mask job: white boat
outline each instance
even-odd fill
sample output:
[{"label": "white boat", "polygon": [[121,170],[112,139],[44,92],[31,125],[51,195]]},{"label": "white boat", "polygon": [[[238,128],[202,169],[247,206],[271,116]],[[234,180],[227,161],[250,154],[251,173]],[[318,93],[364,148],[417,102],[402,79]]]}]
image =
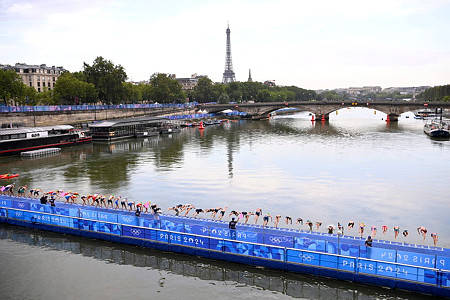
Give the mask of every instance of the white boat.
[{"label": "white boat", "polygon": [[435,119],[425,122],[424,127],[424,132],[431,137],[438,137],[445,138],[450,137],[450,122],[448,121],[442,121],[442,119]]}]

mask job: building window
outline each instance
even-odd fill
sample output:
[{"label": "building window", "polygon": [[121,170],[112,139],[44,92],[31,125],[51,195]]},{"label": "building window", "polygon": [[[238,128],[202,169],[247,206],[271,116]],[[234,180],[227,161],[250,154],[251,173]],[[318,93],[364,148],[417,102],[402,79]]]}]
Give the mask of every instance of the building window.
[{"label": "building window", "polygon": [[37,81],[40,81],[40,76],[37,76]]},{"label": "building window", "polygon": [[32,86],[32,82],[30,80],[29,84],[31,88]]},{"label": "building window", "polygon": [[41,86],[45,87],[45,81],[43,81],[43,85]]},{"label": "building window", "polygon": [[55,76],[54,78],[53,76],[53,82],[57,81],[56,80]]},{"label": "building window", "polygon": [[42,89],[38,88],[38,92],[42,91],[40,90]]},{"label": "building window", "polygon": [[40,87],[40,82],[37,82],[37,86]]},{"label": "building window", "polygon": [[55,87],[55,83],[53,83],[53,89]]}]

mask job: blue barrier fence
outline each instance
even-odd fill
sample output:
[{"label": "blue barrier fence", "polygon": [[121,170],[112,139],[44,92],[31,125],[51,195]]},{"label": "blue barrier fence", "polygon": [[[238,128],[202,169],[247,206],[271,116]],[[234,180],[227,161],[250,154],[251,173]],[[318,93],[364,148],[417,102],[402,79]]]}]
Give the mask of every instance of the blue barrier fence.
[{"label": "blue barrier fence", "polygon": [[[255,240],[256,237],[245,232],[223,228],[215,228],[206,231],[198,227],[204,235],[194,234],[193,224],[171,224],[162,220],[137,217],[136,216],[102,212],[78,208],[61,208],[21,201],[1,200],[0,217],[33,223],[93,232],[121,237],[193,248],[215,252],[219,252],[254,259],[262,259],[286,264],[308,266],[329,269],[338,271],[364,274],[386,278],[402,280],[440,287],[450,288],[450,271],[442,268],[432,268],[395,262],[382,261],[371,258],[356,257],[319,252],[247,241],[242,240]],[[8,203],[12,207],[4,207]],[[162,228],[172,227],[172,230]],[[407,255],[402,252],[397,255]]]},{"label": "blue barrier fence", "polygon": [[129,104],[107,105],[59,105],[37,106],[0,106],[0,113],[23,112],[43,112],[66,111],[78,111],[99,110],[122,109],[145,109],[168,108],[193,108],[199,103],[195,102],[189,102],[191,103],[179,104]]}]

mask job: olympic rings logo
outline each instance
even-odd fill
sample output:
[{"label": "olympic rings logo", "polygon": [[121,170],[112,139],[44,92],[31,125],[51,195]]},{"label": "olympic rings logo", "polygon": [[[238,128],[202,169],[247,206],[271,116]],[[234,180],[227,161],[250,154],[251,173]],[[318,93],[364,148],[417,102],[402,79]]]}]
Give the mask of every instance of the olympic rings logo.
[{"label": "olympic rings logo", "polygon": [[314,260],[314,256],[313,255],[305,254],[299,254],[299,259],[300,257],[303,261],[307,261],[309,262],[313,260]]},{"label": "olympic rings logo", "polygon": [[18,205],[20,208],[24,208],[25,207],[25,203],[18,203]]},{"label": "olympic rings logo", "polygon": [[17,212],[15,213],[16,217],[21,217],[22,216],[22,212]]},{"label": "olympic rings logo", "polygon": [[141,234],[141,230],[133,228],[130,230],[133,235],[140,235]]},{"label": "olympic rings logo", "polygon": [[270,236],[269,239],[272,243],[277,244],[279,244],[283,242],[290,242],[288,238],[286,237],[280,237]]},{"label": "olympic rings logo", "polygon": [[129,217],[122,216],[122,219],[126,222],[130,222],[133,220],[131,219],[133,218]]}]

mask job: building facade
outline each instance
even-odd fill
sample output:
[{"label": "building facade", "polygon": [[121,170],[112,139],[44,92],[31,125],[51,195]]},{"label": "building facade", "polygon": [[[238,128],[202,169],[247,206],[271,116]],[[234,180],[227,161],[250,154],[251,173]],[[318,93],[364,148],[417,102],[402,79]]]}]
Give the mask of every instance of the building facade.
[{"label": "building facade", "polygon": [[0,69],[7,70],[13,69],[21,77],[24,84],[31,87],[35,88],[39,92],[47,90],[53,90],[53,89],[58,78],[61,74],[67,71],[62,67],[56,67],[54,66],[50,67],[45,64],[37,65],[28,65],[24,63],[16,63],[15,66],[5,65],[0,65]]}]

